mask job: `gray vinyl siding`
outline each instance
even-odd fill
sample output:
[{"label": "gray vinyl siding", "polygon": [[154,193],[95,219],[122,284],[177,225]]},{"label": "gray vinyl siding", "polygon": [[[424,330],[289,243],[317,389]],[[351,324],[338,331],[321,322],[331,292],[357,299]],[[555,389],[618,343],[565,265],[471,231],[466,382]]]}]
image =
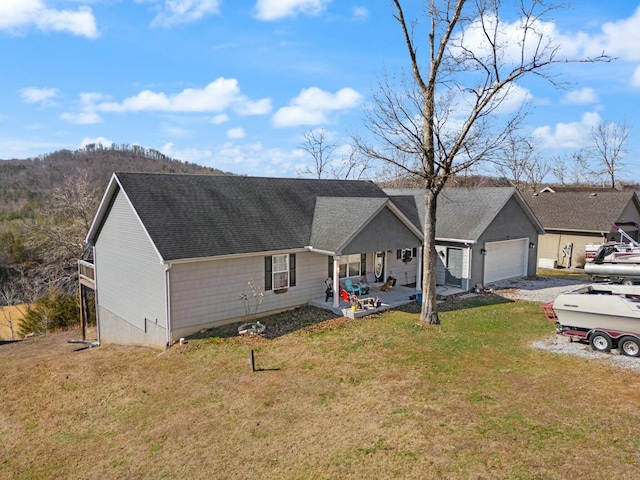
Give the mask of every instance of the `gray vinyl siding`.
[{"label": "gray vinyl siding", "polygon": [[489,242],[520,239],[526,238],[533,243],[534,247],[529,249],[527,267],[528,268],[527,275],[535,275],[537,262],[538,240],[538,231],[535,224],[530,219],[516,200],[512,197],[493,220],[480,237],[475,245],[473,245],[471,286],[483,282],[484,276],[484,257],[480,251]]},{"label": "gray vinyl siding", "polygon": [[165,275],[164,266],[158,256],[122,192],[119,192],[98,237],[95,247],[95,259],[99,306],[144,332],[149,322],[166,329]]},{"label": "gray vinyl siding", "polygon": [[114,314],[110,311],[102,307],[98,307],[98,311],[100,320],[100,341],[106,343],[142,346],[156,348],[166,348],[167,337],[166,334],[166,329],[152,322],[147,322],[145,330],[141,330],[130,323]]},{"label": "gray vinyl siding", "polygon": [[419,247],[422,243],[422,239],[418,237],[404,224],[400,220],[389,208],[384,208],[371,222],[362,229],[360,233],[353,238],[343,249],[340,253],[341,255],[363,253],[373,251],[380,251],[401,248]]},{"label": "gray vinyl siding", "polygon": [[409,262],[405,264],[401,259],[397,259],[397,248],[392,253],[388,253],[387,272],[387,276],[392,276],[397,279],[398,284],[403,285],[411,284],[416,282],[416,278],[419,262],[417,258],[414,258]]},{"label": "gray vinyl siding", "polygon": [[[252,291],[248,283],[252,281],[260,291],[264,291],[264,255],[255,255],[231,259],[218,259],[205,261],[173,264],[170,269],[171,313],[173,336],[184,336],[201,328],[246,319],[245,303],[238,298],[245,292],[250,299],[251,314],[254,312],[255,303],[251,297]],[[258,316],[271,312],[307,304],[311,299],[324,294],[324,282],[327,276],[327,256],[302,251],[296,253],[296,286],[289,288],[287,292],[277,294],[272,291],[265,291],[263,300],[257,311]]]}]

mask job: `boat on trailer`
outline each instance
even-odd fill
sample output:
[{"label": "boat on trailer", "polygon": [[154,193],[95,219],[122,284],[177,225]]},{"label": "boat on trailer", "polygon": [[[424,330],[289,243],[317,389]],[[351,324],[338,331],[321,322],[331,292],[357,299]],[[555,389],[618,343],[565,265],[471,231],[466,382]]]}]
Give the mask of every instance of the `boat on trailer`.
[{"label": "boat on trailer", "polygon": [[640,356],[640,286],[635,286],[604,284],[596,284],[582,287],[575,290],[562,293],[553,301],[542,306],[548,319],[558,324],[557,332],[576,340],[587,340],[595,350],[607,352],[616,347],[623,354],[636,357]]}]

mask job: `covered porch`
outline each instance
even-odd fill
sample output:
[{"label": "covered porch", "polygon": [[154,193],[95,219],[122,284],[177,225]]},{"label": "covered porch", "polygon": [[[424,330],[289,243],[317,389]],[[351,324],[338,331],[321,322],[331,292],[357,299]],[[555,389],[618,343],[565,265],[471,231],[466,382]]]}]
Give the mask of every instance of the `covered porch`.
[{"label": "covered porch", "polygon": [[[386,310],[391,309],[417,301],[416,295],[422,293],[414,287],[396,285],[389,291],[381,291],[378,286],[370,286],[369,293],[358,297],[362,300],[367,298],[380,299],[381,303],[380,307],[374,308],[368,308],[356,311],[356,315],[350,312],[351,302],[343,300],[339,295],[336,307],[334,297],[327,300],[325,294],[312,299],[309,304],[316,307],[330,310],[336,314],[357,318]],[[447,296],[465,292],[465,289],[449,286],[436,286],[438,296]]]}]

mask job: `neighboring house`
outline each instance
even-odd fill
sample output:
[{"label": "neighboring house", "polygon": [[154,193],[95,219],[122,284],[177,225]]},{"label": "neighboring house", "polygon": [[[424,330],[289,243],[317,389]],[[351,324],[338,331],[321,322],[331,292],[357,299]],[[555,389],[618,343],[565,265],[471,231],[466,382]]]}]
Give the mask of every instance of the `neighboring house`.
[{"label": "neighboring house", "polygon": [[[451,188],[442,190],[437,200],[436,225],[436,249],[438,253],[437,285],[450,285],[468,290],[479,284],[489,284],[502,280],[535,274],[538,236],[544,233],[542,226],[518,190],[514,188]],[[424,191],[409,189],[386,189],[393,202],[401,208],[412,222],[423,226],[425,213]]]},{"label": "neighboring house", "polygon": [[[527,201],[544,227],[546,234],[540,237],[538,252],[538,265],[545,267],[561,266],[566,267],[583,266],[585,261],[585,245],[590,244],[600,244],[609,241],[620,241],[620,235],[612,226],[616,223],[640,223],[640,203],[637,193],[632,191],[591,190],[583,191],[553,191],[548,189],[527,198]],[[623,226],[624,231],[638,241],[638,230],[633,226]]]},{"label": "neighboring house", "polygon": [[[307,304],[312,298],[324,297],[326,277],[331,277],[336,292],[340,278],[358,278],[376,270],[380,280],[391,274],[402,284],[414,281],[421,268],[421,230],[412,220],[417,214],[409,208],[407,214],[373,182],[192,175],[116,173],[112,177],[86,238],[87,246],[92,246],[99,341],[109,343],[143,345],[163,348],[183,337],[208,327],[240,321],[251,316],[257,306],[259,316]],[[253,294],[262,292],[264,296],[259,306]],[[339,305],[335,294],[334,307]]]}]

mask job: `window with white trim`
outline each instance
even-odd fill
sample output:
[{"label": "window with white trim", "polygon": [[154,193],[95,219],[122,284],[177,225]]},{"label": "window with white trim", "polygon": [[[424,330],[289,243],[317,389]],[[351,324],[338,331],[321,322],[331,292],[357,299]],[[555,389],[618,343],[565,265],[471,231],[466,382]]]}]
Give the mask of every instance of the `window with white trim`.
[{"label": "window with white trim", "polygon": [[283,255],[272,255],[272,283],[273,289],[285,288],[289,287],[289,257],[288,253]]},{"label": "window with white trim", "polygon": [[351,255],[344,255],[340,257],[339,262],[339,278],[356,277],[361,276],[361,268],[362,258],[361,254],[355,254]]}]

